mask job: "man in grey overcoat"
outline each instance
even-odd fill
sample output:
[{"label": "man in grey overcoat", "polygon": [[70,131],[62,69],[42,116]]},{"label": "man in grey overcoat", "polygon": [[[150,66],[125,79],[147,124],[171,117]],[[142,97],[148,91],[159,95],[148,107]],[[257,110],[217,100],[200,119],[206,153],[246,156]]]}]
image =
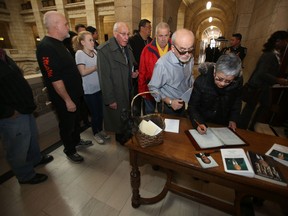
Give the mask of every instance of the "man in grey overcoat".
[{"label": "man in grey overcoat", "polygon": [[121,119],[121,112],[130,110],[130,104],[132,92],[132,78],[136,78],[138,75],[138,71],[134,73],[133,64],[135,62],[131,48],[128,44],[129,34],[129,29],[126,23],[120,22],[114,23],[113,32],[113,37],[103,44],[98,47],[98,53],[97,64],[103,99],[104,109],[104,126],[105,130],[115,132],[116,141],[123,145],[129,137],[126,136],[125,129],[126,128]]}]

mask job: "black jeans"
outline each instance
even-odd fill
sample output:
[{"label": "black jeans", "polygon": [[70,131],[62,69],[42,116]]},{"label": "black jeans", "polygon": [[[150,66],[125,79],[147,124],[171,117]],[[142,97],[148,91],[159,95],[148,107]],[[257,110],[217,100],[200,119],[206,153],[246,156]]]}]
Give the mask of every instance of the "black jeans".
[{"label": "black jeans", "polygon": [[55,107],[59,122],[59,127],[60,137],[63,143],[64,147],[64,152],[66,155],[70,155],[76,153],[76,149],[75,147],[80,141],[80,126],[79,121],[80,109],[79,111],[80,103],[80,98],[79,101],[75,102],[74,100],[74,104],[75,103],[77,108],[75,112],[68,112],[65,103],[62,101],[55,102],[53,103]]}]

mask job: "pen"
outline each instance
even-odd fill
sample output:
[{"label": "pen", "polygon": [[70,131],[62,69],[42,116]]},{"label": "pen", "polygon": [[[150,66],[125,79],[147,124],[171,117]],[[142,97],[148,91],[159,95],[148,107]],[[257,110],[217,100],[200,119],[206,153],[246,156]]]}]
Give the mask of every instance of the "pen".
[{"label": "pen", "polygon": [[[200,124],[195,118],[194,120],[196,123],[201,129],[202,130],[206,129],[205,128],[204,129],[202,125],[200,125]],[[206,133],[206,132],[205,131],[205,133]]]}]

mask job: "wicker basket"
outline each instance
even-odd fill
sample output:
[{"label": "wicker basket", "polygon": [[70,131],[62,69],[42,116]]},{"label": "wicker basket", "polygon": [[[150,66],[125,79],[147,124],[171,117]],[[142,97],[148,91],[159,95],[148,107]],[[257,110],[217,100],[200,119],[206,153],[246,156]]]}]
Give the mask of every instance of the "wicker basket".
[{"label": "wicker basket", "polygon": [[[165,126],[164,119],[162,118],[160,113],[156,113],[154,114],[150,114],[142,116],[139,117],[138,126],[137,130],[135,134],[136,139],[139,145],[144,148],[151,146],[154,146],[159,145],[163,143],[163,133]],[[146,121],[150,120],[153,122],[163,130],[155,136],[151,136],[144,133],[139,129],[139,125],[142,120],[146,120]],[[143,92],[138,94],[132,99],[131,106],[131,110],[133,110],[133,107],[134,101],[138,96],[150,93],[154,93],[153,92],[147,91],[148,92]],[[133,111],[131,114],[133,118]]]}]

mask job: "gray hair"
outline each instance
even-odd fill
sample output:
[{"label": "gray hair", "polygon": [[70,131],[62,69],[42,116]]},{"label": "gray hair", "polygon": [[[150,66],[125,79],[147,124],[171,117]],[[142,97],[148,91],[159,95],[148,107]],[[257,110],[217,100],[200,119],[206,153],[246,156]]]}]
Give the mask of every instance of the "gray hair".
[{"label": "gray hair", "polygon": [[158,34],[159,29],[168,29],[170,33],[170,26],[165,22],[161,22],[158,24],[157,25],[155,29],[155,33]]},{"label": "gray hair", "polygon": [[233,53],[231,53],[227,54],[221,55],[216,63],[215,68],[215,72],[222,72],[227,76],[233,76],[237,77],[242,75],[242,65],[241,60],[238,56]]},{"label": "gray hair", "polygon": [[119,24],[119,22],[116,22],[113,27],[113,32],[117,32]]},{"label": "gray hair", "polygon": [[118,29],[123,26],[127,26],[128,27],[127,23],[123,22],[119,21],[121,22],[116,22],[113,27],[113,32],[118,32]]},{"label": "gray hair", "polygon": [[45,13],[43,17],[43,23],[46,28],[47,29],[51,28],[54,24],[55,25],[56,22],[58,22],[57,18],[60,14],[59,12],[55,11],[49,11]]}]

